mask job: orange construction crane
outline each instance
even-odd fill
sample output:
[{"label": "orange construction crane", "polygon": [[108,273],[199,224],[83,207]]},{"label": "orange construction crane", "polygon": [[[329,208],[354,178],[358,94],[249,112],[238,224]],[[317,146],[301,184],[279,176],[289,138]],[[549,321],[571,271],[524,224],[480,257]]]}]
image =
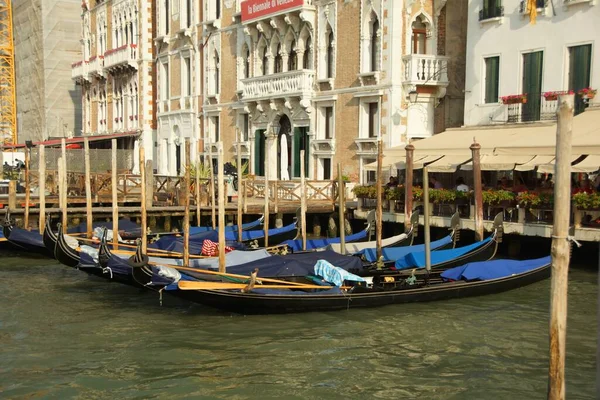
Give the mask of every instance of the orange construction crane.
[{"label": "orange construction crane", "polygon": [[13,34],[12,11],[11,0],[0,0],[0,144],[17,144],[16,105],[15,71]]}]

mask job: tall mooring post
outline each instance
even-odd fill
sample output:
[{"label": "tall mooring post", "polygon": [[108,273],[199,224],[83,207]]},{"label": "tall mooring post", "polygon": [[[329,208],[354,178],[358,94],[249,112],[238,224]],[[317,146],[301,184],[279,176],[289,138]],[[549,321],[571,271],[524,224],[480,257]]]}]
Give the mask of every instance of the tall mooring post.
[{"label": "tall mooring post", "polygon": [[571,202],[571,150],[574,104],[574,95],[559,95],[557,117],[556,152],[554,196],[554,220],[551,251],[552,259],[550,330],[550,354],[548,400],[565,400],[565,382],[564,378],[565,362],[567,313],[568,276],[570,249],[568,238]]},{"label": "tall mooring post", "polygon": [[412,144],[408,144],[405,148],[406,152],[405,179],[405,198],[404,221],[405,231],[408,232],[411,227],[411,221],[413,205],[413,180],[414,158],[414,147]]},{"label": "tall mooring post", "polygon": [[472,154],[473,173],[474,185],[475,222],[475,240],[479,241],[483,240],[483,210],[482,187],[480,156],[480,152],[481,146],[475,141],[470,147]]}]

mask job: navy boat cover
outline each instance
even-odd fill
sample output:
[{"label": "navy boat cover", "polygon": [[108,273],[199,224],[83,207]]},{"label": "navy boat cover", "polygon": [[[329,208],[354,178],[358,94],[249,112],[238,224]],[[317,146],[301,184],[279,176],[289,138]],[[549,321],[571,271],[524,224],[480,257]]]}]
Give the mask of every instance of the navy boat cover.
[{"label": "navy boat cover", "polygon": [[529,260],[508,260],[504,259],[469,263],[464,265],[446,270],[441,275],[442,279],[455,281],[460,280],[472,281],[481,280],[489,280],[507,277],[514,275],[523,273],[551,264],[551,256]]},{"label": "navy boat cover", "polygon": [[[424,251],[424,244],[400,247],[390,247],[382,249],[382,256],[384,257],[384,261],[394,261],[403,258],[408,254],[414,252]],[[363,255],[365,259],[370,262],[374,262],[377,261],[376,248],[368,248],[360,251],[357,255]],[[431,243],[431,249],[434,250],[444,246],[452,242],[452,235],[447,236]]]},{"label": "navy boat cover", "polygon": [[358,257],[341,255],[331,250],[326,250],[321,252],[316,252],[292,254],[282,256],[276,255],[256,261],[227,268],[228,273],[245,275],[249,275],[253,272],[255,268],[258,268],[258,276],[263,277],[292,276],[303,276],[315,274],[314,266],[322,259],[327,261],[336,266],[348,271],[363,269],[362,261]]},{"label": "navy boat cover", "polygon": [[[190,234],[194,234],[206,232],[213,231],[212,227],[206,227],[197,226],[193,227],[190,227]],[[242,230],[246,230],[254,228],[262,224],[263,219],[261,218],[257,220],[249,223],[242,224]],[[235,226],[226,226],[226,232],[237,232],[238,226],[234,225]],[[218,231],[218,229],[215,230]]]},{"label": "navy boat cover", "polygon": [[[119,231],[132,232],[136,232],[141,231],[141,227],[137,224],[127,219],[120,219],[118,222],[118,227]],[[79,233],[87,233],[87,223],[82,223],[74,227],[68,229],[68,234]],[[100,227],[108,229],[113,229],[113,222],[111,221],[109,222],[93,222],[93,229]]]},{"label": "navy boat cover", "polygon": [[[433,251],[431,253],[431,265],[434,266],[454,259],[463,256],[484,246],[492,240],[494,236],[491,236],[483,240],[470,245],[452,249]],[[396,269],[419,268],[425,267],[425,254],[424,250],[419,252],[412,252],[401,258],[396,260],[395,267]]]},{"label": "navy boat cover", "polygon": [[[315,250],[320,248],[324,248],[331,244],[340,243],[341,240],[338,236],[337,238],[317,239],[306,240],[306,250]],[[361,240],[365,238],[368,234],[367,230],[363,230],[356,233],[345,237],[345,242],[349,243]],[[287,245],[295,252],[303,250],[302,245],[302,239],[297,239],[293,240],[288,240],[282,243]]]},{"label": "navy boat cover", "polygon": [[43,241],[43,238],[39,231],[37,230],[30,231],[14,227],[13,226],[10,236],[9,241],[24,247],[33,246],[45,248],[45,245]]}]

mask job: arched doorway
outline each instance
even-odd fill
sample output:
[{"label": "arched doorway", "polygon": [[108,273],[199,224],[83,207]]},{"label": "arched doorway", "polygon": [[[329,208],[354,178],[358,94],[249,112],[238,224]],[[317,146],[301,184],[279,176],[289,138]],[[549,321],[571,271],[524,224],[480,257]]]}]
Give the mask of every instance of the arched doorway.
[{"label": "arched doorway", "polygon": [[280,116],[279,125],[280,126],[279,135],[277,140],[278,162],[278,178],[281,180],[288,180],[290,179],[292,163],[292,152],[291,129],[291,123],[289,119],[286,115]]}]

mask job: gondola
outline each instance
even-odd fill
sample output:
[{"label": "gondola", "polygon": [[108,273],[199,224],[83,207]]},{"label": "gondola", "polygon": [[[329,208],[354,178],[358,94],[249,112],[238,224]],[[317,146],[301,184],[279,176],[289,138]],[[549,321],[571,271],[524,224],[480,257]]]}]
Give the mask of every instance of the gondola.
[{"label": "gondola", "polygon": [[[79,252],[68,244],[62,229],[62,224],[58,223],[58,232],[56,236],[56,243],[54,249],[54,257],[61,263],[68,266],[73,267],[77,267],[80,262],[80,256]],[[44,232],[44,236],[46,239],[46,232],[48,232],[49,242],[51,241],[50,237],[54,235],[48,224]]]},{"label": "gondola", "polygon": [[6,209],[5,219],[3,223],[3,235],[7,240],[11,244],[18,249],[20,249],[51,257],[54,257],[47,249],[44,243],[42,235],[36,230],[30,231],[14,226],[14,222],[10,217],[10,213],[9,209]]},{"label": "gondola", "polygon": [[[262,216],[258,219],[251,222],[242,224],[242,231],[255,230],[261,230],[264,220],[264,215],[260,215]],[[219,230],[211,227],[205,227],[198,226],[194,227],[190,227],[190,233],[191,235],[199,233],[212,231],[215,230]],[[229,232],[238,233],[238,228],[237,224],[232,226],[226,226],[225,231]]]},{"label": "gondola", "polygon": [[[411,223],[409,231],[405,233],[388,238],[382,239],[382,248],[405,247],[409,247],[413,245],[414,239],[417,235],[418,232],[419,216],[418,210],[411,215]],[[376,247],[376,241],[368,241],[366,242],[353,242],[345,244],[345,255],[356,255],[366,249]],[[326,248],[342,254],[341,244],[338,242],[333,243],[329,243]]]},{"label": "gondola", "polygon": [[[260,289],[260,285],[256,285],[247,293],[237,290],[177,290],[178,296],[194,302],[231,312],[243,314],[264,314],[346,310],[352,308],[376,307],[401,303],[424,302],[493,294],[515,289],[538,282],[550,276],[551,258],[546,257],[541,259],[523,261],[507,260],[498,260],[472,263],[456,269],[472,268],[485,271],[480,277],[458,274],[453,270],[448,270],[444,273],[459,279],[449,279],[440,274],[433,274],[429,277],[412,280],[408,278],[391,281],[386,280],[365,285],[356,285],[347,290],[330,286],[326,289],[317,291]],[[179,287],[186,287],[186,283],[180,280]]]}]

